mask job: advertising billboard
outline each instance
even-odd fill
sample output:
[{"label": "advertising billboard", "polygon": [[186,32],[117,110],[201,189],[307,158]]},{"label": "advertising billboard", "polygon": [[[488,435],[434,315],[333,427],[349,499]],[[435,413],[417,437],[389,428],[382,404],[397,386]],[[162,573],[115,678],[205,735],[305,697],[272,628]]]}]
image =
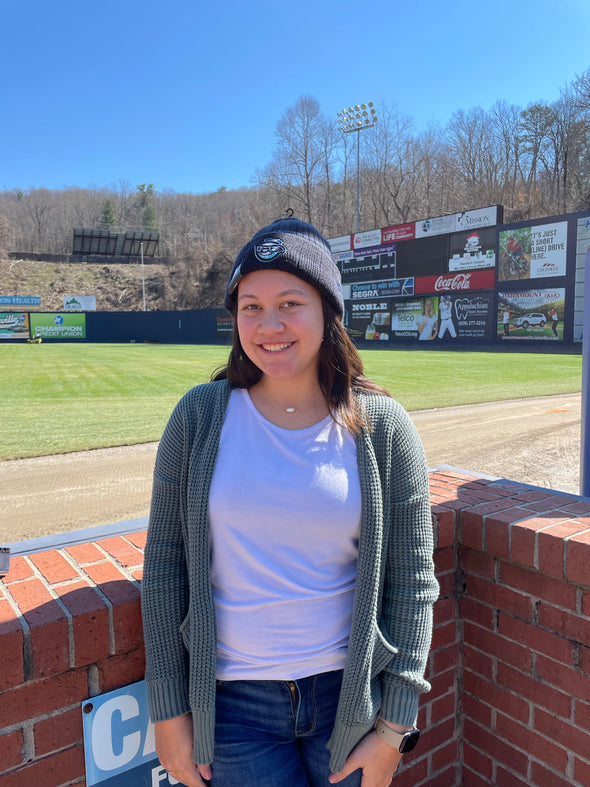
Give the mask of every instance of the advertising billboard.
[{"label": "advertising billboard", "polygon": [[32,296],[14,295],[10,296],[6,295],[0,295],[0,307],[4,307],[13,306],[21,309],[26,308],[30,309],[39,307],[41,304],[41,296]]},{"label": "advertising billboard", "polygon": [[422,293],[432,293],[461,291],[483,289],[493,289],[495,281],[495,275],[494,271],[479,271],[473,272],[469,272],[445,274],[437,276],[417,278],[415,282],[415,290],[417,294]]},{"label": "advertising billboard", "polygon": [[499,232],[499,262],[498,275],[499,281],[508,281],[565,276],[567,257],[567,221],[541,225],[536,224]]},{"label": "advertising billboard", "polygon": [[43,339],[82,339],[86,338],[86,315],[83,313],[40,313],[30,315],[31,329],[31,333],[38,335]]},{"label": "advertising billboard", "polygon": [[27,313],[13,312],[0,312],[0,340],[29,339],[29,316]]},{"label": "advertising billboard", "polygon": [[489,268],[495,268],[496,260],[495,250],[496,240],[494,227],[485,229],[475,229],[449,235],[449,255],[448,268],[449,272],[457,272],[476,269]]},{"label": "advertising billboard", "polygon": [[350,285],[350,296],[352,300],[362,300],[398,296],[409,296],[414,295],[415,287],[415,282],[413,276],[405,279],[393,279],[385,281],[376,281],[368,283],[356,284]]},{"label": "advertising billboard", "polygon": [[563,326],[565,307],[565,288],[551,288],[522,291],[502,291],[498,293],[498,313],[497,334],[502,340],[513,339],[538,340],[542,339],[563,340]]},{"label": "advertising billboard", "polygon": [[355,301],[349,304],[347,318],[349,333],[354,338],[372,341],[386,341],[390,339],[391,321],[391,300],[371,300]]},{"label": "advertising billboard", "polygon": [[412,338],[422,341],[434,340],[438,332],[438,297],[425,297],[394,301],[392,305],[391,327],[393,336]]},{"label": "advertising billboard", "polygon": [[64,311],[96,311],[96,296],[64,296]]},{"label": "advertising billboard", "polygon": [[454,293],[450,295],[442,296],[439,300],[439,322],[438,339],[489,340],[493,338],[494,325],[493,320],[493,293],[461,294]]}]

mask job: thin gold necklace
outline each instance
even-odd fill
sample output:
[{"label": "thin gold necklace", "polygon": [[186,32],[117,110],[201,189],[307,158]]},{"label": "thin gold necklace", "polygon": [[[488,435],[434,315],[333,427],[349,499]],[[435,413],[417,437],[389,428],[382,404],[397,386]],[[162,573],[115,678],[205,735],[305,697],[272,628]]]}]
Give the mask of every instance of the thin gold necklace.
[{"label": "thin gold necklace", "polygon": [[[292,414],[296,412],[298,408],[291,406],[285,407],[285,405],[280,402],[273,397],[265,388],[261,382],[260,387],[264,394],[270,399],[285,412],[289,414]],[[305,408],[315,403],[315,396],[314,399],[310,400],[299,405],[299,409]]]}]

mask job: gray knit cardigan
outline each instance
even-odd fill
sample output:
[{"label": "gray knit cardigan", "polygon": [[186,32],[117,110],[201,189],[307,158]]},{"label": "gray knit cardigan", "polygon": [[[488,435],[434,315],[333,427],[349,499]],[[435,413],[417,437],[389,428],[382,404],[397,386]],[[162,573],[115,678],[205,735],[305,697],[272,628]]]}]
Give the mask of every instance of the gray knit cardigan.
[{"label": "gray knit cardigan", "polygon": [[[331,768],[338,772],[355,744],[372,728],[376,716],[405,725],[415,724],[419,694],[431,688],[423,677],[431,638],[432,606],[439,592],[432,561],[433,546],[427,470],[422,446],[410,417],[397,402],[381,394],[357,394],[374,427],[356,439],[362,510],[356,582],[350,638],[334,729],[330,738]],[[194,731],[194,762],[209,765],[214,758],[216,637],[214,609],[209,572],[208,497],[230,388],[225,380],[193,387],[177,404],[165,429],[157,454],[142,586],[142,606],[147,665],[146,674],[151,719],[156,722],[191,712]]]}]

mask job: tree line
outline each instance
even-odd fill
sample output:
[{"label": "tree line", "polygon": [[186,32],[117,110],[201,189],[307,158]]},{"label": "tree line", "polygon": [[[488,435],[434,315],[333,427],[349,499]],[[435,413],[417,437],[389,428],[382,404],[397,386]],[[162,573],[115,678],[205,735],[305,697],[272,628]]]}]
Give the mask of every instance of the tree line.
[{"label": "tree line", "polygon": [[102,227],[116,230],[157,229],[161,232],[160,255],[167,258],[176,273],[178,308],[218,306],[222,284],[237,250],[255,229],[293,208],[294,214],[316,225],[329,238],[356,231],[358,173],[361,231],[498,203],[504,205],[504,221],[509,222],[590,208],[590,68],[561,90],[558,100],[534,101],[524,108],[499,100],[487,111],[479,107],[456,111],[443,127],[435,124],[418,131],[412,119],[386,103],[377,107],[378,123],[357,133],[343,134],[336,118],[327,116],[313,96],[301,96],[282,116],[275,129],[276,143],[269,162],[255,173],[250,187],[200,194],[160,190],[148,182],[134,186],[123,181],[103,188],[13,189],[0,191],[0,252],[71,254],[73,227]]}]

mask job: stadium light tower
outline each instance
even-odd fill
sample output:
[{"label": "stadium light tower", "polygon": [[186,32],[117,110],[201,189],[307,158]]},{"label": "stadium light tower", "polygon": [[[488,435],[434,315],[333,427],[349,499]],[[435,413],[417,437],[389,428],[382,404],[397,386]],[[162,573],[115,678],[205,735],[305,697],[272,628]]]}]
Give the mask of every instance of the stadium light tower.
[{"label": "stadium light tower", "polygon": [[346,134],[357,132],[357,214],[356,233],[360,232],[360,132],[364,129],[373,127],[377,122],[377,114],[371,101],[367,104],[361,104],[354,107],[345,108],[337,114],[341,131]]}]

